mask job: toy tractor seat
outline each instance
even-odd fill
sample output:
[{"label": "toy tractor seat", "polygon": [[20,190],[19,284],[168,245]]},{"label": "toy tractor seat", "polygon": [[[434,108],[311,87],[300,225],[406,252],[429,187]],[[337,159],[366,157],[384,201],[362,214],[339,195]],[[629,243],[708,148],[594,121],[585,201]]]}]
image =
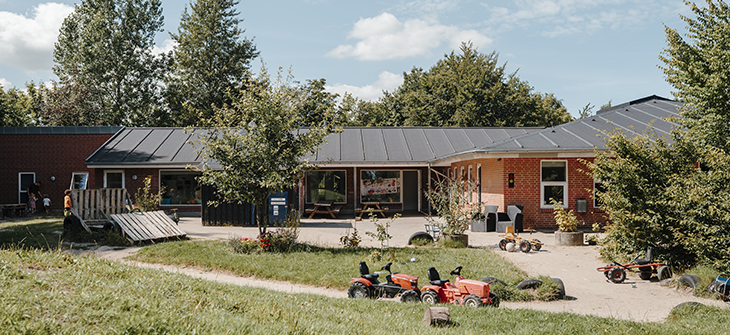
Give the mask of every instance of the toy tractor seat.
[{"label": "toy tractor seat", "polygon": [[652,247],[648,247],[647,249],[646,258],[642,259],[637,259],[635,260],[636,264],[640,265],[644,265],[648,264],[652,262],[653,251]]},{"label": "toy tractor seat", "polygon": [[450,281],[447,279],[440,279],[439,273],[438,272],[434,267],[430,267],[428,270],[428,277],[430,284],[440,286],[441,286]]},{"label": "toy tractor seat", "polygon": [[361,261],[359,264],[360,268],[361,277],[370,281],[374,283],[378,283],[377,279],[380,275],[376,273],[370,273],[367,265],[365,261]]}]

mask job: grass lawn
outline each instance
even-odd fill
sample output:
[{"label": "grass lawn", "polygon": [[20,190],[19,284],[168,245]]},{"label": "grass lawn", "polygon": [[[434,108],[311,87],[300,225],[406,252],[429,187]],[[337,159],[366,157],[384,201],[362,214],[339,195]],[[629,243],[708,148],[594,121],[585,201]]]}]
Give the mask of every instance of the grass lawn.
[{"label": "grass lawn", "polygon": [[61,246],[63,229],[63,217],[57,217],[49,218],[43,217],[21,221],[13,221],[5,220],[0,223],[0,247],[3,248],[14,246],[29,248],[38,248],[47,250],[59,248]]},{"label": "grass lawn", "polygon": [[0,251],[0,296],[0,327],[3,333],[45,334],[110,333],[155,334],[167,333],[228,334],[485,334],[500,333],[523,334],[682,334],[717,334],[726,332],[730,314],[722,309],[703,306],[674,311],[666,323],[641,323],[563,313],[450,306],[451,323],[444,327],[430,327],[420,323],[426,306],[387,301],[336,299],[316,295],[288,294],[260,289],[215,283],[178,274],[135,267],[91,257],[77,257],[54,251],[6,249]]}]

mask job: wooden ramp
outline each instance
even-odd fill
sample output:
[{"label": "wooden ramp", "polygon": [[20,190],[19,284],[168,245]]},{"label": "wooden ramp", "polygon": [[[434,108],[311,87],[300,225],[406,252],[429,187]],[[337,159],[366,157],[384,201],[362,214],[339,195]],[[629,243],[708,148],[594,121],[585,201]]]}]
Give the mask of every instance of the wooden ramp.
[{"label": "wooden ramp", "polygon": [[125,235],[134,242],[151,240],[175,237],[185,237],[186,233],[181,230],[174,221],[170,218],[162,211],[151,211],[149,212],[134,212],[126,214],[111,214],[111,219],[115,221],[120,227]]}]

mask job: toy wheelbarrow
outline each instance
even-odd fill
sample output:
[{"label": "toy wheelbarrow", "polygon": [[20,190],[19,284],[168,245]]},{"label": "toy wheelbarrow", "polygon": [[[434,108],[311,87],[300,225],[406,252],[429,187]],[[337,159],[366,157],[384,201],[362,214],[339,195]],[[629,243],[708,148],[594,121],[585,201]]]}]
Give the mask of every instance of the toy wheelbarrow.
[{"label": "toy wheelbarrow", "polygon": [[715,280],[708,285],[708,292],[710,296],[718,295],[723,301],[730,301],[730,285],[728,276],[723,277],[719,275]]}]

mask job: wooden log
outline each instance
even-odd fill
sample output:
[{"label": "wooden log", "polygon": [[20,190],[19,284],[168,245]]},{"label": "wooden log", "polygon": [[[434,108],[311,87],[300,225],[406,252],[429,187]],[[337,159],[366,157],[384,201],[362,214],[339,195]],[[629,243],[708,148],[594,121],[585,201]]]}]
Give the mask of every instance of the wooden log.
[{"label": "wooden log", "polygon": [[427,307],[424,314],[423,323],[430,326],[433,325],[441,325],[449,323],[450,313],[448,307]]}]

